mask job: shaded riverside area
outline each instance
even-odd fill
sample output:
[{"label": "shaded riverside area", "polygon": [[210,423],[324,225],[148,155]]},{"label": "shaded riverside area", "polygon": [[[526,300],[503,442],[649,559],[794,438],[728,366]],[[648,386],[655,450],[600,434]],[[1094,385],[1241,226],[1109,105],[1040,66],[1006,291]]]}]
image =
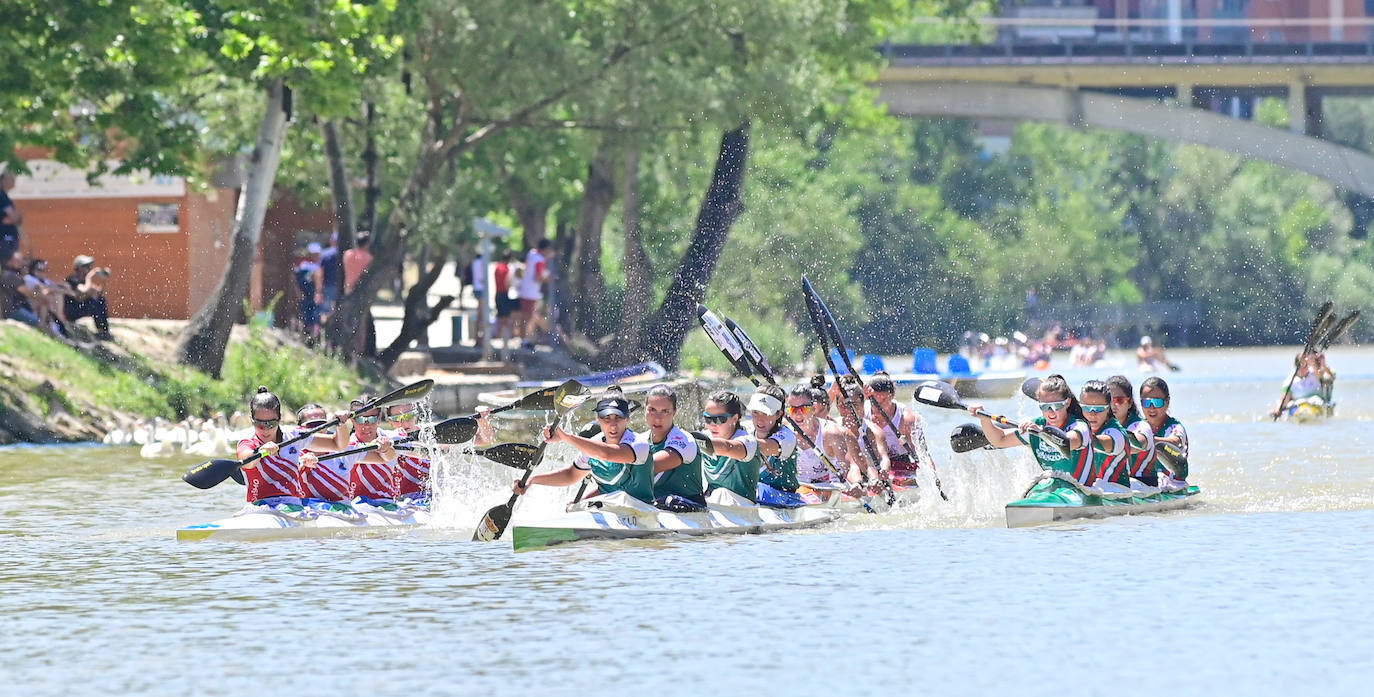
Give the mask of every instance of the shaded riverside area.
[{"label": "shaded riverside area", "polygon": [[[923,347],[981,358],[1024,347],[1024,367],[1055,368],[1054,349],[1131,350],[1144,346],[1234,346],[1301,343],[1314,308],[1330,298],[1343,310],[1374,305],[1374,129],[1374,22],[1366,5],[1158,0],[997,3],[839,1],[778,3],[763,13],[730,2],[572,3],[577,12],[513,16],[498,3],[337,3],[317,12],[167,0],[132,6],[80,0],[59,18],[27,3],[4,28],[16,76],[0,85],[9,123],[1,127],[0,249],[13,267],[0,310],[66,351],[99,351],[128,319],[177,321],[156,359],[242,390],[266,379],[230,378],[234,340],[251,320],[270,326],[337,370],[371,377],[430,375],[452,384],[453,404],[471,405],[475,391],[655,361],[669,371],[730,370],[694,322],[701,301],[739,320],[778,366],[821,366],[796,283],[805,273],[828,300],[858,354],[911,356]],[[1369,341],[1374,322],[1354,324],[1341,341]],[[10,409],[41,416],[29,402]]]}]

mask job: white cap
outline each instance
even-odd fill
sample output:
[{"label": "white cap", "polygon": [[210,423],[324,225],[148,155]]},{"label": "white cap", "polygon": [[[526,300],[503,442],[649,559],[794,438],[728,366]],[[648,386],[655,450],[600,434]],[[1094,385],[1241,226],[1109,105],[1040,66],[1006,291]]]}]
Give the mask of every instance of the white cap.
[{"label": "white cap", "polygon": [[1147,335],[1142,336],[1140,341],[1141,345],[1148,345],[1152,343],[1151,337]]},{"label": "white cap", "polygon": [[321,244],[314,242],[310,242],[307,247],[307,252],[310,254],[317,254],[322,253],[323,250]]},{"label": "white cap", "polygon": [[757,412],[765,414],[773,414],[781,411],[783,405],[781,401],[770,395],[762,393],[754,393],[751,398],[748,405],[748,410],[752,412]]}]

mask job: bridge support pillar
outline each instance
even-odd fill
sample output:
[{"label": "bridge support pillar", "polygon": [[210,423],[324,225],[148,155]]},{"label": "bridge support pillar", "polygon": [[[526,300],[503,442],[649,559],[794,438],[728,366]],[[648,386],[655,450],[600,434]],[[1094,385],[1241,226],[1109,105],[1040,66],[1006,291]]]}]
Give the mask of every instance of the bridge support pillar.
[{"label": "bridge support pillar", "polygon": [[1298,81],[1288,84],[1288,107],[1290,126],[1290,130],[1295,133],[1320,138],[1322,129],[1322,107],[1320,94],[1314,93],[1305,82]]},{"label": "bridge support pillar", "polygon": [[1194,94],[1194,85],[1190,83],[1181,83],[1175,86],[1176,99],[1179,106],[1186,108],[1197,108],[1197,103]]}]

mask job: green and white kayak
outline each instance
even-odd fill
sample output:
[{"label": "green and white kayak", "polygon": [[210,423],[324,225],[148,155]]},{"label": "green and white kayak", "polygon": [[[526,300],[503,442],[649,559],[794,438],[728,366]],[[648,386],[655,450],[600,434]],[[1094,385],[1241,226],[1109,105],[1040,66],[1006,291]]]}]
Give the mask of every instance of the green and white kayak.
[{"label": "green and white kayak", "polygon": [[511,537],[515,551],[538,549],[573,541],[628,539],[670,535],[753,534],[808,527],[830,522],[841,514],[832,506],[805,506],[798,508],[773,508],[756,505],[725,489],[717,489],[707,496],[708,510],[696,512],[674,512],[662,510],[620,492],[591,498],[573,505],[566,514],[542,521],[514,525]]},{"label": "green and white kayak", "polygon": [[1076,480],[1056,472],[1045,472],[1027,491],[1022,499],[1007,504],[1005,509],[1008,528],[1024,527],[1082,518],[1094,518],[1164,511],[1188,507],[1198,502],[1199,487],[1189,485],[1173,488],[1152,488],[1137,484],[1135,488],[1107,485],[1100,487],[1082,487]]}]

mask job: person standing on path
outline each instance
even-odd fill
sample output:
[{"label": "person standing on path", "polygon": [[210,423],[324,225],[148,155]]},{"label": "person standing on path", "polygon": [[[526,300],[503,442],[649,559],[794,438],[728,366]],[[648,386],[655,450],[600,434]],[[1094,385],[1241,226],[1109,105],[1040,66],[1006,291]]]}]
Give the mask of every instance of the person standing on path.
[{"label": "person standing on path", "polygon": [[519,333],[523,338],[522,348],[533,349],[533,334],[539,323],[536,319],[543,296],[542,287],[549,278],[548,256],[554,254],[552,242],[546,238],[539,241],[536,246],[528,252],[525,261],[525,270],[520,282],[519,291],[520,315],[518,321]]},{"label": "person standing on path", "polygon": [[16,177],[9,171],[6,163],[0,161],[0,260],[8,260],[14,251],[19,250],[22,233],[20,226],[23,220],[22,215],[9,197],[8,192],[13,189],[16,183]]}]

